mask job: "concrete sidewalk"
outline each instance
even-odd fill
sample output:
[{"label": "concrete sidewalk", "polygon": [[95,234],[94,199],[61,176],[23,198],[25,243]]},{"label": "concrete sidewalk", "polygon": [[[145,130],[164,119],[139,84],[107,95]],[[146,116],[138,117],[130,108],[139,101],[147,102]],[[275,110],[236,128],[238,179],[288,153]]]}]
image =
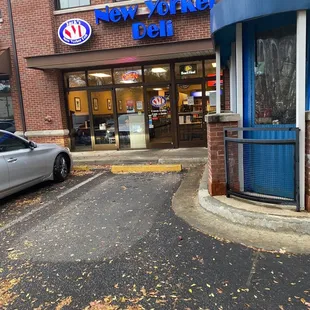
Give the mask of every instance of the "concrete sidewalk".
[{"label": "concrete sidewalk", "polygon": [[183,148],[179,149],[154,149],[132,150],[110,151],[101,151],[79,152],[72,152],[74,163],[76,165],[105,165],[140,164],[181,164],[184,166],[195,164],[205,164],[207,161],[207,148]]},{"label": "concrete sidewalk", "polygon": [[306,212],[297,213],[292,207],[281,207],[277,205],[258,204],[250,201],[223,197],[210,197],[207,187],[208,171],[199,167],[193,167],[186,175],[180,187],[174,197],[172,206],[175,213],[201,232],[219,239],[233,242],[243,244],[247,246],[270,251],[287,252],[298,254],[310,254],[310,214]]}]

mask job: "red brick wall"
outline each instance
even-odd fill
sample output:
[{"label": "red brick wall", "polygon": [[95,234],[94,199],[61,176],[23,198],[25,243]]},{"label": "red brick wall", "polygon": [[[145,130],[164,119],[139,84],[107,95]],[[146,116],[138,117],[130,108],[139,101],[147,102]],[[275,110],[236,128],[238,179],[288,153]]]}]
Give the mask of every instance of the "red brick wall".
[{"label": "red brick wall", "polygon": [[70,18],[78,17],[86,20],[92,27],[92,37],[84,45],[73,47],[67,46],[57,39],[56,48],[57,53],[106,49],[145,45],[150,44],[156,44],[164,42],[176,42],[181,41],[202,39],[211,37],[210,30],[210,16],[209,11],[203,12],[183,14],[178,13],[176,16],[170,16],[164,17],[155,15],[149,20],[147,19],[147,15],[138,16],[137,21],[141,21],[146,24],[157,23],[161,20],[172,20],[174,29],[174,37],[153,39],[133,40],[131,27],[134,21],[114,23],[108,23],[100,22],[99,26],[95,22],[94,11],[91,11],[55,16],[55,26],[54,33],[57,34],[58,27],[65,21]]},{"label": "red brick wall", "polygon": [[37,143],[53,143],[66,147],[70,147],[70,138],[66,136],[55,136],[51,137],[47,136],[48,137],[44,137],[40,136],[42,137],[29,137],[29,140],[31,140]]},{"label": "red brick wall", "polygon": [[[54,15],[54,0],[11,0],[14,19],[15,31],[19,65],[27,131],[68,129],[65,107],[64,94],[62,84],[62,74],[56,70],[43,71],[26,68],[26,62],[25,57],[80,51],[98,50],[150,44],[156,44],[164,42],[172,42],[210,38],[210,12],[203,12],[184,14],[179,13],[175,16],[165,17],[154,16],[151,20],[147,20],[147,15],[139,16],[137,20],[147,23],[156,23],[160,19],[172,19],[175,33],[174,37],[168,38],[136,41],[132,39],[131,28],[133,21],[125,23],[110,24],[102,23],[96,26],[93,8],[91,11],[58,15]],[[93,29],[93,37],[85,44],[78,47],[68,47],[60,41],[57,34],[58,28],[63,21],[75,17],[83,18],[91,24]],[[7,7],[7,0],[0,0],[0,6],[4,21],[0,26],[1,35],[0,40],[0,46],[11,46],[10,28]],[[18,132],[22,129],[15,75],[13,74],[11,80],[12,94],[16,126]],[[102,4],[107,2],[102,0],[92,0],[92,4]],[[47,116],[51,116],[52,122],[44,121]]]},{"label": "red brick wall", "polygon": [[[27,131],[40,130],[55,130],[67,128],[66,119],[63,109],[64,102],[63,97],[63,91],[61,87],[62,77],[60,73],[52,70],[46,71],[35,70],[26,68],[26,64],[25,57],[38,55],[51,54],[55,53],[55,48],[54,19],[53,15],[54,7],[54,1],[50,0],[33,1],[25,0],[12,0],[12,8],[14,19],[16,43],[18,52],[18,57],[25,114]],[[52,116],[52,122],[45,122],[45,116]],[[17,130],[22,129],[18,121]]]},{"label": "red brick wall", "polygon": [[[13,60],[13,56],[11,39],[10,30],[10,24],[7,4],[7,0],[0,0],[0,7],[3,19],[3,21],[0,25],[0,48],[10,48],[11,55],[11,59]],[[14,70],[12,67],[12,75],[10,78],[11,89],[12,97],[13,107],[15,118],[16,125],[19,130],[21,130],[21,119],[19,106],[18,101],[18,94],[17,92],[15,78]],[[13,64],[13,61],[10,62]]]},{"label": "red brick wall", "polygon": [[207,123],[207,131],[208,153],[208,189],[211,196],[224,195],[226,194],[225,164],[224,149],[224,136],[223,129],[226,127],[238,127],[238,122],[223,122],[221,123]]},{"label": "red brick wall", "polygon": [[223,71],[223,78],[224,96],[224,105],[223,109],[227,111],[228,111],[232,110],[230,108],[230,72],[228,68],[225,68]]}]

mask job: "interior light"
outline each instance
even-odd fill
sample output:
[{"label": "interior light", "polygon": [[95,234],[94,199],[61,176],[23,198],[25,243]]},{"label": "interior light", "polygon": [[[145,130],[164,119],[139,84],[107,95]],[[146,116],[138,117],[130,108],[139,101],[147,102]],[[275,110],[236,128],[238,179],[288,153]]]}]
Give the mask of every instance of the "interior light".
[{"label": "interior light", "polygon": [[165,73],[168,71],[166,69],[159,67],[155,68],[152,68],[152,73]]},{"label": "interior light", "polygon": [[88,75],[101,78],[107,77],[111,77],[111,75],[104,73],[92,73]]},{"label": "interior light", "polygon": [[119,82],[127,84],[135,83],[135,81],[131,80],[122,80]]},{"label": "interior light", "polygon": [[212,63],[212,67],[215,68],[216,68],[216,63]]},{"label": "interior light", "polygon": [[160,91],[164,89],[161,88],[153,88],[154,91]]}]

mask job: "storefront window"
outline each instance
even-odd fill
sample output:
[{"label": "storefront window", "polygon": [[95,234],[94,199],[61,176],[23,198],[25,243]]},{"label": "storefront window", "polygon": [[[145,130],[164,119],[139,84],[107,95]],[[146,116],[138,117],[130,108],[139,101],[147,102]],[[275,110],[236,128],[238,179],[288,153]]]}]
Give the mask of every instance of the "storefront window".
[{"label": "storefront window", "polygon": [[200,78],[203,76],[203,72],[202,61],[195,61],[191,62],[187,62],[179,63],[175,65],[175,70],[176,78],[186,80],[184,79]]},{"label": "storefront window", "polygon": [[296,124],[296,26],[292,25],[257,34],[256,49],[256,57],[257,61],[255,65],[255,124]]},{"label": "storefront window", "polygon": [[0,129],[3,130],[9,131],[13,133],[16,131],[15,129],[14,114],[12,100],[10,93],[11,88],[10,87],[10,83],[8,79],[2,79],[4,80],[0,80]]},{"label": "storefront window", "polygon": [[88,102],[87,91],[73,91],[68,93],[68,107],[70,119],[72,124],[72,128],[71,135],[72,145],[75,150],[87,150],[91,149],[91,140],[90,119]]},{"label": "storefront window", "polygon": [[[207,112],[210,113],[214,113],[216,110],[216,95],[217,97],[216,88],[216,63],[212,60],[206,60],[205,63],[205,71],[207,80],[206,83],[206,104]],[[221,96],[222,96],[223,92],[223,71],[221,71],[221,81],[220,79],[221,87]],[[221,101],[223,98],[223,97],[221,97]]]},{"label": "storefront window", "polygon": [[170,65],[168,64],[164,65],[159,65],[145,66],[144,69],[145,82],[149,82],[150,83],[154,82],[169,81],[170,79]]},{"label": "storefront window", "polygon": [[74,72],[72,73],[66,73],[65,76],[65,86],[68,88],[85,87],[86,85],[86,77],[85,72]]},{"label": "storefront window", "polygon": [[154,147],[165,144],[171,147],[173,143],[172,132],[173,134],[172,125],[171,103],[170,94],[170,89],[168,85],[163,87],[155,87],[146,89],[146,98],[148,106],[148,118],[149,136],[150,146]]},{"label": "storefront window", "polygon": [[203,117],[204,113],[203,108],[203,101],[202,84],[179,84],[177,88],[178,112],[178,120],[179,128],[180,142],[185,142],[189,143],[197,141],[201,141],[204,139],[202,127],[203,125]]},{"label": "storefront window", "polygon": [[91,92],[92,109],[94,132],[95,145],[107,145],[115,147],[116,143],[115,132],[114,113],[113,104],[113,96],[111,90],[105,90],[101,91]]},{"label": "storefront window", "polygon": [[126,149],[130,148],[133,149],[144,148],[146,147],[145,128],[144,104],[143,97],[143,87],[132,87],[128,88],[117,88],[116,90],[117,110],[118,114],[119,138],[120,148]]},{"label": "storefront window", "polygon": [[56,9],[65,9],[77,7],[83,6],[90,5],[90,0],[57,0],[56,5]]},{"label": "storefront window", "polygon": [[142,82],[142,72],[141,67],[126,67],[128,68],[123,68],[115,69],[114,72],[114,80],[116,84],[130,84]]},{"label": "storefront window", "polygon": [[212,60],[205,60],[205,74],[207,78],[214,77],[215,79],[216,75],[216,60],[214,59],[210,59]]},{"label": "storefront window", "polygon": [[104,70],[89,71],[88,74],[88,80],[89,86],[100,86],[110,84],[112,84],[112,74],[111,69],[102,69]]}]

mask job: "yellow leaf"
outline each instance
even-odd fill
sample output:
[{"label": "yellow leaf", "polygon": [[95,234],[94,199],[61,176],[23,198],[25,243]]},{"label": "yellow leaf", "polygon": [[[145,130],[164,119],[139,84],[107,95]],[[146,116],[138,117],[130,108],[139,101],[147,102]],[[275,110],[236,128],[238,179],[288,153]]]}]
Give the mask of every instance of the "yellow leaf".
[{"label": "yellow leaf", "polygon": [[192,289],[187,290],[192,294],[193,293]]}]

